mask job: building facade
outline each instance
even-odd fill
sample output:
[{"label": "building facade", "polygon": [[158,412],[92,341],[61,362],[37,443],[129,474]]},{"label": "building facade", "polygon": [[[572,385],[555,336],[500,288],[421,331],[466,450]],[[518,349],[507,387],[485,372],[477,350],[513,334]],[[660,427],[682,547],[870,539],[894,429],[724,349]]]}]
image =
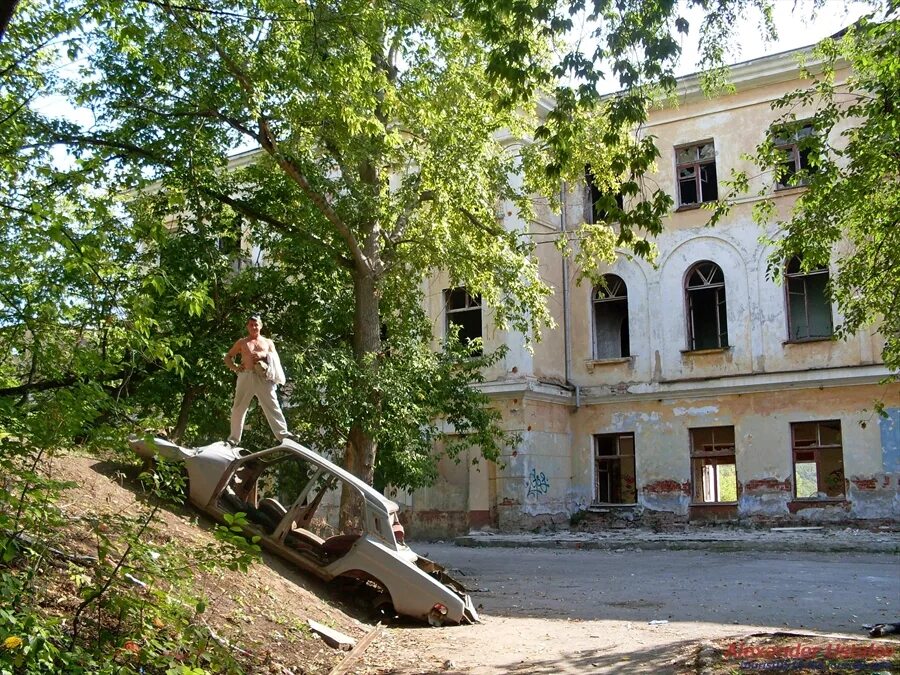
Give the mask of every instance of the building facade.
[{"label": "building facade", "polygon": [[[693,76],[681,81],[677,103],[655,110],[643,132],[655,135],[661,155],[655,180],[676,202],[657,243],[659,252],[655,265],[625,257],[599,270],[607,282],[597,289],[577,282],[580,272],[551,245],[536,246],[544,279],[555,290],[549,304],[557,326],[528,352],[523,335],[495,328],[489,307],[437,275],[428,282],[426,298],[440,340],[449,323],[459,324],[462,334],[482,337],[487,350],[506,345],[507,356],[489,371],[484,389],[520,440],[497,464],[478,459],[477,448],[461,461],[442,460],[436,486],[398,497],[416,534],[449,534],[486,527],[508,530],[566,523],[575,515],[589,510],[632,521],[722,519],[808,521],[896,518],[900,513],[900,385],[882,383],[888,372],[881,362],[882,338],[873,328],[839,341],[832,338],[842,318],[824,292],[832,268],[803,273],[798,260],[785,261],[784,282],[776,283],[769,272],[771,248],[751,215],[760,187],[775,199],[777,210],[786,214],[804,188],[773,184],[772,176],[758,175],[724,221],[712,229],[701,203],[716,199],[732,169],[757,171],[741,154],[752,152],[777,116],[770,103],[800,85],[795,52],[749,61],[732,68],[735,92],[708,100]],[[590,186],[570,190],[561,215],[546,213],[528,226],[540,243],[592,216]],[[788,170],[805,167],[806,158],[795,137],[784,139]],[[510,208],[506,225],[521,228]],[[885,405],[886,417],[874,411],[877,401]]]}]

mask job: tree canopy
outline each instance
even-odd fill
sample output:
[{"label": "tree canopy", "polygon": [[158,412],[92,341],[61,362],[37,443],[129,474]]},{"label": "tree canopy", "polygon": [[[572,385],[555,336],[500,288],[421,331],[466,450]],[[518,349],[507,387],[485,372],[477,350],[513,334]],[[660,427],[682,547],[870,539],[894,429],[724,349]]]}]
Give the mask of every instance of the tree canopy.
[{"label": "tree canopy", "polygon": [[[609,199],[607,220],[570,232],[586,273],[624,248],[647,256],[673,200],[647,178],[659,153],[652,138],[635,136],[653,100],[674,86],[680,36],[693,32],[677,3],[628,0],[564,3],[547,0],[482,2],[295,2],[287,0],[219,0],[200,5],[160,0],[23,2],[0,43],[0,163],[5,267],[3,397],[9,429],[30,419],[41,429],[49,405],[71,412],[52,437],[104,438],[122,423],[165,426],[189,442],[222,436],[231,385],[219,357],[240,331],[248,310],[262,311],[284,354],[291,380],[292,424],[318,448],[343,449],[345,466],[371,481],[380,462],[384,479],[411,487],[434,477],[433,442],[450,429],[451,452],[473,443],[492,458],[509,439],[475,388],[481,366],[500,357],[453,341],[433,350],[433,328],[423,310],[423,280],[438,271],[482,298],[494,321],[537,340],[549,320],[544,301],[551,290],[540,278],[530,224],[537,199],[557,204],[561,186],[581,183],[587,165],[602,192],[631,196],[623,206]],[[769,0],[692,0],[705,14],[699,33],[713,84],[735,19],[750,6],[760,11],[764,30],[772,30]],[[581,19],[592,25],[589,46],[565,43]],[[600,95],[605,78],[623,87],[617,96]],[[505,225],[497,204],[523,226]]]}]

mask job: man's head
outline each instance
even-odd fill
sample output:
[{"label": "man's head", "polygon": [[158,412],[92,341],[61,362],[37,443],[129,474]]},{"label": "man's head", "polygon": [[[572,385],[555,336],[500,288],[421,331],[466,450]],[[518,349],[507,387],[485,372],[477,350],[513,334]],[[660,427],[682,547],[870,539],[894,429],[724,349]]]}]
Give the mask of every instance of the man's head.
[{"label": "man's head", "polygon": [[248,318],[246,326],[248,334],[252,337],[256,337],[258,336],[263,324],[260,314],[251,314]]}]

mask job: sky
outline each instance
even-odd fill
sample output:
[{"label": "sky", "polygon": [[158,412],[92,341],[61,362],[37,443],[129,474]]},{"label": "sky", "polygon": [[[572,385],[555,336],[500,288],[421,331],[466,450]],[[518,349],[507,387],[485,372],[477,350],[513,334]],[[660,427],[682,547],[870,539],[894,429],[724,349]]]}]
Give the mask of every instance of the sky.
[{"label": "sky", "polygon": [[[736,49],[729,59],[728,63],[736,63],[811,45],[837,32],[871,11],[871,7],[863,3],[850,3],[843,0],[825,0],[824,5],[813,14],[813,3],[807,0],[774,0],[774,20],[779,38],[773,43],[764,42],[759,12],[748,12],[739,26],[734,42]],[[697,71],[696,30],[699,26],[700,11],[689,12],[685,14],[691,25],[691,32],[682,42],[682,62],[678,72],[679,76]]]},{"label": "sky", "polygon": [[[873,10],[870,4],[845,0],[820,0],[820,7],[815,10],[813,0],[773,0],[777,39],[768,43],[764,37],[760,13],[754,9],[747,9],[737,25],[733,39],[728,43],[734,46],[726,56],[726,63],[732,64],[812,45],[844,28]],[[681,76],[697,72],[701,69],[699,65],[698,35],[703,14],[699,8],[687,9],[687,0],[679,0],[681,15],[689,21],[689,33],[681,38],[682,55],[675,74]],[[577,25],[570,35],[570,44],[581,42],[583,52],[589,53],[594,50],[589,46],[595,41],[590,36],[591,27],[585,24]],[[609,74],[600,88],[602,94],[612,93],[619,89],[619,83]]]}]

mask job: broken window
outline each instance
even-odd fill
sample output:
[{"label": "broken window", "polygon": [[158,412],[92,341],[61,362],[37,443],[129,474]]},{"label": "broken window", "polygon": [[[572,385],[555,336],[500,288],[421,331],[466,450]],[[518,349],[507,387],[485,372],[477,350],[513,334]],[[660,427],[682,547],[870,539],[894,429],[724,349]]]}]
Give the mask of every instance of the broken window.
[{"label": "broken window", "polygon": [[845,485],[842,452],[842,441],[840,420],[796,423],[791,424],[795,497],[799,499],[836,499],[843,498],[845,494]]},{"label": "broken window", "polygon": [[634,434],[608,434],[595,436],[596,483],[595,488],[595,502],[603,504],[635,504],[637,500],[635,465]]},{"label": "broken window", "polygon": [[737,502],[738,496],[735,456],[735,435],[733,426],[722,426],[690,429],[693,494],[693,502],[698,503],[720,503]]},{"label": "broken window", "polygon": [[602,191],[596,182],[590,165],[585,165],[585,180],[588,206],[585,210],[585,221],[589,223],[604,223],[609,221],[614,208],[621,212],[624,208],[624,195],[620,192],[615,193]]},{"label": "broken window", "polygon": [[[458,336],[461,343],[465,345],[482,338],[482,312],[480,295],[473,296],[467,292],[465,288],[460,287],[444,291],[446,312],[446,329],[448,336],[452,331],[454,326],[458,328]],[[479,348],[476,353],[482,353]]]},{"label": "broken window", "polygon": [[723,348],[728,347],[726,296],[724,274],[719,266],[709,261],[703,261],[695,265],[688,273],[686,286],[689,342],[689,350],[697,350]]},{"label": "broken window", "polygon": [[800,340],[830,337],[833,333],[831,307],[828,294],[829,273],[827,268],[822,266],[807,272],[803,272],[801,257],[795,256],[789,262],[786,269],[786,289],[788,309],[788,329],[789,340]]},{"label": "broken window", "polygon": [[813,139],[813,125],[806,123],[793,129],[785,128],[774,140],[776,149],[782,153],[784,157],[778,162],[779,168],[776,184],[777,189],[800,186],[806,184],[809,171],[809,165],[810,145]]},{"label": "broken window", "polygon": [[688,206],[716,200],[718,196],[717,179],[714,142],[710,141],[693,145],[676,148],[676,168],[678,184],[678,200],[679,206]]},{"label": "broken window", "polygon": [[594,358],[598,360],[630,357],[627,288],[625,282],[616,275],[606,274],[603,283],[594,288],[593,295],[594,325],[594,335],[595,341]]}]

